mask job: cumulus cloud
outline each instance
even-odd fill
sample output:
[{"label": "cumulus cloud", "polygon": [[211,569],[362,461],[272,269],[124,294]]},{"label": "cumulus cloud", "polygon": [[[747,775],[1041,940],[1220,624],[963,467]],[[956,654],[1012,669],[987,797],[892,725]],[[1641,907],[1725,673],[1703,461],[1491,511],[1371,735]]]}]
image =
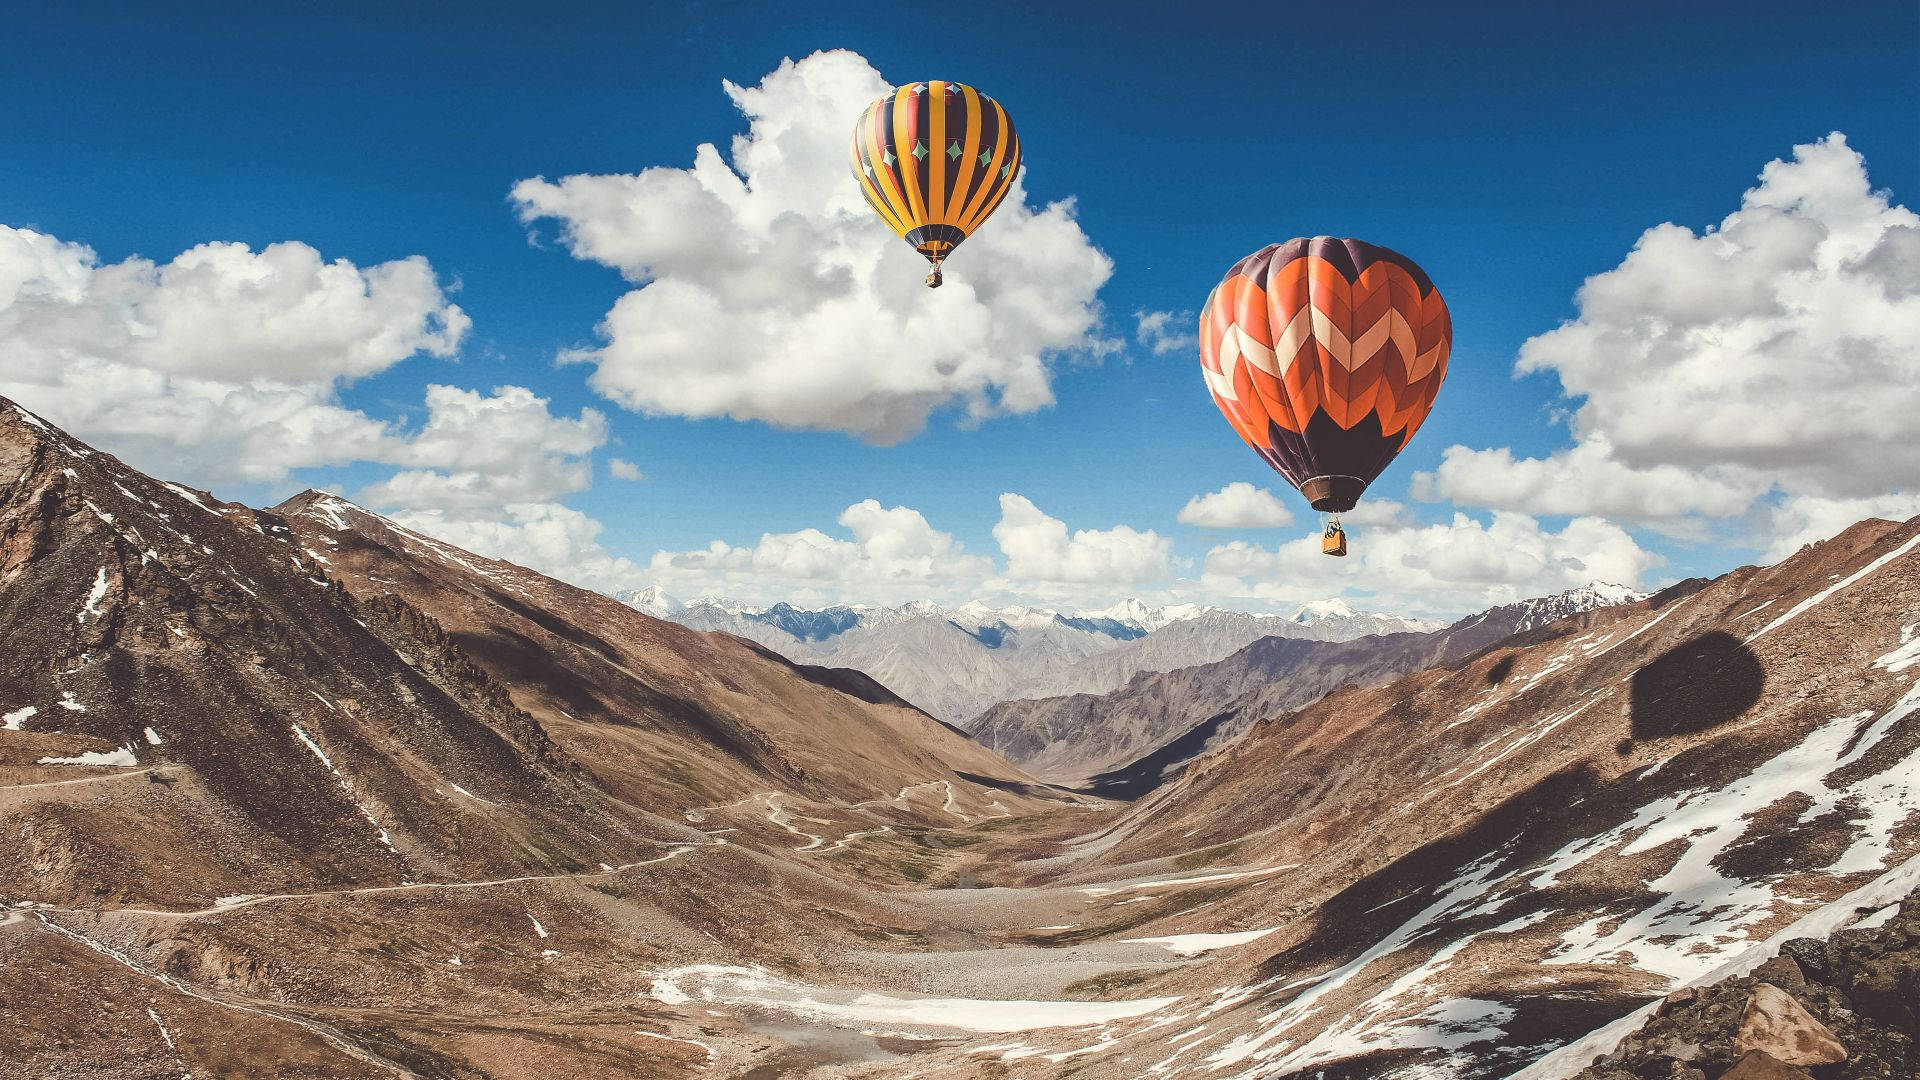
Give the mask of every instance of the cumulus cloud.
[{"label": "cumulus cloud", "polygon": [[1318,535],[1305,535],[1271,550],[1241,540],[1216,546],[1205,556],[1199,588],[1208,594],[1281,602],[1295,602],[1342,594],[1360,597],[1371,607],[1408,614],[1447,616],[1574,588],[1596,580],[1637,587],[1661,559],[1643,549],[1619,526],[1595,517],[1576,517],[1556,533],[1527,515],[1497,511],[1487,523],[1458,513],[1448,522],[1430,525],[1401,524],[1371,527],[1356,535],[1349,558],[1332,559],[1322,555]]},{"label": "cumulus cloud", "polygon": [[138,257],[104,265],[89,248],[26,229],[0,228],[0,391],[154,474],[207,486],[282,481],[296,468],[366,462],[397,466],[401,471],[364,489],[359,498],[445,540],[579,578],[612,573],[618,565],[597,547],[598,524],[551,501],[591,484],[590,453],[607,438],[604,417],[588,408],[575,419],[552,415],[548,401],[522,386],[503,386],[488,393],[429,384],[420,427],[378,419],[339,403],[340,388],[415,356],[452,357],[469,329],[468,317],[447,295],[426,259],[416,256],[362,268],[293,241],[254,250],[237,243],[202,244],[162,264]]},{"label": "cumulus cloud", "polygon": [[430,385],[425,393],[429,419],[386,460],[439,467],[408,469],[369,487],[362,497],[377,506],[399,506],[417,510],[457,510],[491,516],[501,505],[543,502],[590,487],[591,471],[587,456],[606,440],[606,422],[598,412],[586,408],[577,420],[551,415],[548,400],[521,386],[498,386],[490,396],[446,385]]},{"label": "cumulus cloud", "polygon": [[934,529],[919,511],[906,507],[885,507],[872,498],[849,506],[837,520],[852,538],[835,537],[813,527],[785,533],[764,533],[754,546],[737,546],[718,539],[699,549],[657,552],[646,566],[645,579],[683,595],[716,594],[763,602],[811,597],[836,597],[851,589],[862,599],[900,602],[974,587],[994,574],[992,559],[968,553],[951,534]]},{"label": "cumulus cloud", "polygon": [[610,457],[607,462],[609,474],[615,479],[632,482],[641,482],[644,478],[643,473],[637,465],[629,461],[616,457]]},{"label": "cumulus cloud", "polygon": [[1588,280],[1578,294],[1578,318],[1525,343],[1515,373],[1552,372],[1579,406],[1573,417],[1574,447],[1543,459],[1515,458],[1509,451],[1450,448],[1440,468],[1415,482],[1422,496],[1533,513],[1595,513],[1687,529],[1687,518],[1770,522],[1779,543],[1836,522],[1828,511],[1847,506],[1909,505],[1920,490],[1920,216],[1870,186],[1864,160],[1838,132],[1767,165],[1737,211],[1701,234],[1671,223],[1647,230],[1620,266]]},{"label": "cumulus cloud", "polygon": [[485,516],[443,509],[397,510],[389,515],[400,524],[475,553],[516,563],[582,587],[611,592],[631,586],[642,577],[642,568],[626,558],[611,555],[598,543],[603,524],[579,511],[553,502],[511,504]]},{"label": "cumulus cloud", "polygon": [[1171,541],[1150,530],[1139,531],[1123,524],[1104,530],[1081,529],[1070,533],[1065,523],[1042,512],[1029,498],[1008,492],[1000,496],[1001,519],[991,531],[1006,559],[1006,577],[1032,583],[1104,583],[1115,587],[1146,582],[1164,576],[1170,567]]},{"label": "cumulus cloud", "polygon": [[291,469],[392,455],[395,436],[384,424],[337,403],[337,388],[416,355],[452,357],[469,328],[468,316],[446,296],[427,260],[416,256],[362,268],[343,260],[328,261],[305,243],[278,243],[257,251],[232,243],[201,244],[162,264],[138,257],[104,265],[88,247],[31,230],[0,226],[0,352],[8,358],[0,374],[0,391],[141,466],[202,483],[279,480]]},{"label": "cumulus cloud", "polygon": [[1448,447],[1437,470],[1413,476],[1411,490],[1416,498],[1431,500],[1446,498],[1462,504],[1555,515],[1589,513],[1650,524],[1670,533],[1698,536],[1700,518],[1739,516],[1769,488],[1765,479],[1751,472],[1722,466],[1693,469],[1669,462],[1635,468],[1617,459],[1605,435],[1591,432],[1569,449],[1545,458],[1518,458],[1507,448],[1477,450],[1458,445]]},{"label": "cumulus cloud", "polygon": [[638,286],[620,298],[598,327],[605,343],[562,358],[593,365],[592,388],[626,408],[651,414],[760,420],[782,427],[844,431],[876,443],[891,444],[917,434],[934,411],[958,405],[972,421],[1051,405],[1050,361],[1061,354],[1106,352],[1096,295],[1112,267],[1076,224],[1070,200],[1029,208],[1019,179],[993,217],[950,261],[946,286],[931,293],[920,284],[925,262],[874,218],[850,177],[846,154],[847,121],[890,86],[854,52],[834,51],[785,62],[753,88],[726,83],[724,90],[749,123],[724,156],[712,143],[697,147],[691,168],[655,167],[633,174],[522,179],[510,194],[524,222],[556,221],[560,241],[573,256],[613,267]]},{"label": "cumulus cloud", "polygon": [[1829,538],[1856,522],[1869,518],[1903,521],[1920,514],[1920,490],[1858,499],[1836,499],[1794,494],[1783,498],[1769,510],[1769,531],[1773,540],[1763,556],[1769,560],[1784,559],[1804,544]]},{"label": "cumulus cloud", "polygon": [[1246,482],[1235,482],[1218,491],[1193,497],[1177,514],[1179,523],[1214,529],[1247,528],[1277,528],[1292,524],[1293,516],[1284,504],[1271,492]]},{"label": "cumulus cloud", "polygon": [[1194,312],[1180,312],[1135,310],[1136,340],[1156,356],[1198,349],[1198,339]]}]

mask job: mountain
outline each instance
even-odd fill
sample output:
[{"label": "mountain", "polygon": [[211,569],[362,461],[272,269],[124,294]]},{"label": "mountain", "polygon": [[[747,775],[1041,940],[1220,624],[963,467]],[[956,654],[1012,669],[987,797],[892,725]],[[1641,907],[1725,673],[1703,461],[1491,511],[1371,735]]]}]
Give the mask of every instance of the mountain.
[{"label": "mountain", "polygon": [[1432,628],[1417,620],[1354,611],[1338,600],[1306,606],[1290,615],[1255,615],[1187,605],[1157,608],[1131,598],[1104,610],[1072,613],[1029,607],[996,607],[976,601],[950,608],[924,602],[889,608],[854,605],[805,610],[782,602],[764,609],[713,598],[673,606],[655,586],[622,595],[623,601],[697,629],[724,632],[760,643],[796,661],[849,667],[864,671],[943,720],[964,724],[1001,699],[1073,693],[1102,693],[1122,685],[1137,672],[1170,670],[1223,657],[1265,635],[1337,641],[1371,634]]},{"label": "mountain", "polygon": [[[701,634],[523,569],[456,549],[325,493],[308,492],[266,512],[147,477],[0,398],[0,846],[0,967],[0,1075],[527,1075],[522,1059],[571,1075],[656,1075],[681,1069],[690,1048],[658,1033],[632,971],[708,948],[757,962],[805,965],[864,949],[863,928],[898,922],[878,888],[946,873],[941,829],[1080,802],[1045,789],[856,671],[803,666],[734,638]],[[616,1009],[616,1028],[576,1041],[549,1025],[591,1000]]]},{"label": "mountain", "polygon": [[[1613,585],[1598,583],[1569,592],[1489,609],[1442,629],[1421,633],[1393,633],[1333,641],[1264,636],[1223,659],[1200,666],[1143,670],[1116,691],[1002,701],[968,726],[975,738],[1031,771],[1058,782],[1092,781],[1089,790],[1111,797],[1132,798],[1152,789],[1198,754],[1231,741],[1258,718],[1306,704],[1341,686],[1376,684],[1422,668],[1456,663],[1494,642],[1570,616],[1644,598],[1641,594]],[[1336,600],[1310,610],[1315,614],[1349,615]]]},{"label": "mountain", "polygon": [[733,635],[700,634],[309,491],[270,511],[231,504],[139,473],[0,402],[0,1077],[1562,1077],[1617,1054],[1607,1080],[1726,1060],[1726,1024],[1763,997],[1765,1010],[1800,1024],[1784,997],[1843,1042],[1848,1061],[1813,1075],[1902,1075],[1911,1039],[1912,917],[1892,908],[1920,887],[1920,521],[1861,523],[1772,567],[1749,567],[1472,646],[1446,663],[1255,717],[1241,735],[1130,805],[1076,795],[1037,782],[857,671],[797,663]]},{"label": "mountain", "polygon": [[618,597],[623,603],[655,618],[669,618],[683,609],[684,605],[656,585],[625,593]]},{"label": "mountain", "polygon": [[[1268,715],[1108,826],[1068,845],[1078,857],[1029,866],[1027,880],[1138,902],[1082,920],[1066,940],[1142,939],[1209,958],[1128,982],[1127,999],[1170,1003],[1077,1037],[1021,1038],[1019,1053],[1067,1054],[1081,1076],[1130,1075],[1121,1055],[1178,1076],[1484,1077],[1519,1075],[1534,1080],[1572,1075],[1618,1043],[1617,1027],[1675,990],[1755,969],[1792,940],[1875,923],[1920,880],[1920,518],[1903,524],[1867,520],[1778,564],[1555,622],[1448,667],[1429,668],[1379,686],[1341,690],[1301,709]],[[1899,997],[1899,982],[1849,986],[1848,1010]],[[1121,889],[1114,881],[1186,883]]]}]

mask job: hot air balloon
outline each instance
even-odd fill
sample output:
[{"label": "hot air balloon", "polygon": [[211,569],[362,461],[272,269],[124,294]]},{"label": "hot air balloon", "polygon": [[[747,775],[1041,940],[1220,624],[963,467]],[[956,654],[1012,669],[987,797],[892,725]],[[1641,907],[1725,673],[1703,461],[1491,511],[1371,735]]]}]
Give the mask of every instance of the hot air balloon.
[{"label": "hot air balloon", "polygon": [[1008,191],[1020,165],[1020,146],[1008,113],[997,101],[962,83],[935,80],[904,85],[869,105],[854,128],[851,143],[853,171],[868,202],[883,221],[933,264],[925,283],[931,288],[942,284],[941,264],[996,208]]},{"label": "hot air balloon", "polygon": [[1406,256],[1362,241],[1321,236],[1270,245],[1236,263],[1210,296],[1199,320],[1202,373],[1215,404],[1241,437],[1320,512],[1332,515],[1322,542],[1327,555],[1345,555],[1346,540],[1337,515],[1352,509],[1367,487],[1402,450],[1426,418],[1446,373],[1452,334],[1448,307],[1426,274]]}]

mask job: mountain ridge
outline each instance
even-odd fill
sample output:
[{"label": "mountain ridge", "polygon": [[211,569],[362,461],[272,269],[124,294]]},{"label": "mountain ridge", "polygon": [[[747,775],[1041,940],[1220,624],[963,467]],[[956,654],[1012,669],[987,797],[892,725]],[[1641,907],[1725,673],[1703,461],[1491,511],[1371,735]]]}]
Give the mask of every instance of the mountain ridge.
[{"label": "mountain ridge", "polygon": [[1266,636],[1219,660],[1187,668],[1138,673],[1113,692],[1003,701],[967,726],[977,740],[1057,783],[1090,783],[1088,790],[1112,797],[1132,798],[1151,790],[1196,756],[1231,741],[1259,716],[1301,706],[1341,686],[1377,684],[1425,667],[1459,662],[1496,643],[1587,611],[1645,599],[1645,595],[1619,586],[1596,585],[1488,609],[1431,632],[1375,635],[1330,643]]},{"label": "mountain ridge", "polygon": [[1153,607],[1133,598],[1096,611],[1068,612],[1017,605],[996,607],[978,600],[951,606],[922,601],[891,607],[845,604],[810,610],[782,602],[760,607],[713,597],[681,603],[654,586],[621,594],[621,600],[699,630],[727,632],[756,642],[800,662],[862,669],[939,718],[964,727],[991,705],[1006,698],[1113,689],[1137,672],[1176,668],[1221,657],[1260,637],[1270,635],[1337,640],[1386,631],[1430,628],[1419,620],[1355,611],[1338,600],[1303,606],[1291,614],[1255,614],[1191,605]]}]

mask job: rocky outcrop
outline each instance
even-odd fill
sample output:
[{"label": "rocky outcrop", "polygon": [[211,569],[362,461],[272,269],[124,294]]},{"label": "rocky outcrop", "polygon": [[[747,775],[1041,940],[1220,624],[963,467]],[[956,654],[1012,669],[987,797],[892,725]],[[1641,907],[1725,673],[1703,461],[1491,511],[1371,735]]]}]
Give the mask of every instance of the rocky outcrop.
[{"label": "rocky outcrop", "polygon": [[1868,913],[1867,922],[1886,916],[1880,925],[1841,930],[1826,940],[1803,938],[1786,941],[1779,955],[1747,976],[1675,992],[1662,1002],[1654,1017],[1612,1052],[1579,1074],[1579,1080],[1647,1080],[1686,1077],[1695,1080],[1762,1080],[1773,1077],[1811,1077],[1815,1080],[1906,1080],[1920,1074],[1920,895],[1905,899],[1896,912]]}]

